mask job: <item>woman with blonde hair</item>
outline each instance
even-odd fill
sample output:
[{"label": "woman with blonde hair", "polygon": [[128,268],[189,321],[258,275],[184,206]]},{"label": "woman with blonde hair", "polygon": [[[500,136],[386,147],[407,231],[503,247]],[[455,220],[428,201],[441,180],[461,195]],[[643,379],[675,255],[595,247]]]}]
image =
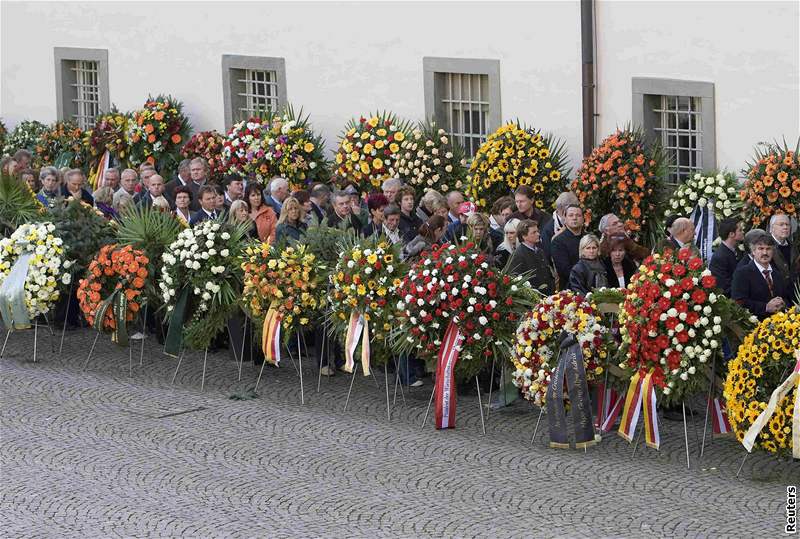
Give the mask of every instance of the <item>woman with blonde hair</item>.
[{"label": "woman with blonde hair", "polygon": [[517,235],[517,228],[521,221],[516,218],[510,218],[503,227],[504,235],[504,241],[495,249],[495,264],[500,268],[505,268],[511,256],[517,247],[518,240]]},{"label": "woman with blonde hair", "polygon": [[305,222],[305,210],[298,200],[294,197],[290,196],[284,202],[278,221],[276,232],[276,242],[286,241],[289,243],[294,243],[302,240],[306,233],[307,225]]},{"label": "woman with blonde hair", "polygon": [[229,208],[227,221],[233,224],[249,224],[248,232],[248,236],[255,239],[259,238],[256,223],[251,219],[249,207],[248,203],[244,200],[235,200]]},{"label": "woman with blonde hair", "polygon": [[608,285],[606,268],[599,256],[600,252],[600,241],[594,234],[587,234],[581,238],[579,245],[579,261],[571,270],[569,278],[569,288],[578,294],[585,295],[597,288],[602,288]]}]

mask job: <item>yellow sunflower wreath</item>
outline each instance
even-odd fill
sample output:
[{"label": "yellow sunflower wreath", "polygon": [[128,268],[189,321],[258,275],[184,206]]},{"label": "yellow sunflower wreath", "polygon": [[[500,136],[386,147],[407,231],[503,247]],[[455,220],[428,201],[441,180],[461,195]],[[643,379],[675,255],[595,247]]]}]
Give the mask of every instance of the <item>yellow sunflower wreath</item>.
[{"label": "yellow sunflower wreath", "polygon": [[[738,440],[742,442],[748,430],[768,404],[773,391],[787,379],[796,363],[795,352],[800,346],[800,312],[796,307],[788,311],[778,313],[761,322],[758,327],[747,336],[739,349],[737,356],[728,364],[728,373],[724,388],[724,396],[727,402],[728,416]],[[754,446],[776,454],[788,456],[792,451],[792,421],[797,390],[796,386],[780,399],[771,417],[755,440]]]}]

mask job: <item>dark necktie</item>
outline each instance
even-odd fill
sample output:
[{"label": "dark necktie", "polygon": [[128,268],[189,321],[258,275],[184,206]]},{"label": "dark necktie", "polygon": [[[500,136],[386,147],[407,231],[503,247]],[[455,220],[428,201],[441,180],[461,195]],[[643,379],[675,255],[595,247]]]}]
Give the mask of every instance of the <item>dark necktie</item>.
[{"label": "dark necktie", "polygon": [[762,270],[762,272],[767,283],[767,284],[769,291],[771,297],[774,297],[773,282],[772,278],[771,277],[771,270],[767,269],[766,270]]}]

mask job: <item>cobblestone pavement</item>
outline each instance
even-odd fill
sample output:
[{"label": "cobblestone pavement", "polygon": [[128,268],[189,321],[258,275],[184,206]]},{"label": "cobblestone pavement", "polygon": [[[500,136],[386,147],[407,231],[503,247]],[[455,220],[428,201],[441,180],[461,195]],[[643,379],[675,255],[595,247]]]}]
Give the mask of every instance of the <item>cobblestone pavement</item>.
[{"label": "cobblestone pavement", "polygon": [[205,391],[201,392],[202,355],[186,356],[173,388],[169,383],[177,360],[164,356],[154,339],[146,342],[143,365],[139,367],[137,343],[130,378],[128,354],[101,337],[87,371],[81,370],[94,335],[88,331],[69,332],[61,358],[51,352],[51,342],[40,334],[38,363],[32,363],[33,336],[31,331],[13,333],[0,365],[2,490],[0,496],[0,534],[6,537],[108,537],[119,536],[256,537],[593,537],[712,536],[767,537],[783,532],[786,484],[800,484],[800,466],[752,455],[735,478],[744,451],[732,441],[714,441],[701,464],[694,432],[702,428],[700,417],[689,428],[694,466],[686,470],[682,423],[665,422],[662,450],[641,449],[633,456],[631,447],[614,434],[588,452],[548,449],[542,436],[530,444],[536,413],[523,402],[491,414],[483,437],[476,397],[459,396],[457,429],[441,433],[420,425],[430,393],[430,383],[399,398],[390,422],[386,419],[385,390],[369,378],[357,377],[347,413],[342,411],[350,377],[342,375],[323,380],[320,393],[316,393],[316,369],[305,360],[305,405],[301,407],[298,378],[291,364],[265,370],[256,399],[236,400],[253,388],[258,372],[246,363],[239,383],[236,363],[224,352],[209,355]]}]

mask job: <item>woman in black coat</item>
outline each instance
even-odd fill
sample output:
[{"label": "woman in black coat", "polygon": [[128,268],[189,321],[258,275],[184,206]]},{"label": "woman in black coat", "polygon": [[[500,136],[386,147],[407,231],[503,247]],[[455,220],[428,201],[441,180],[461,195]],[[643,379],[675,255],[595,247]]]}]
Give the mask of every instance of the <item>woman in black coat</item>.
[{"label": "woman in black coat", "polygon": [[608,286],[614,288],[626,288],[639,267],[628,257],[627,246],[628,238],[624,236],[613,236],[603,243],[603,262],[606,268]]},{"label": "woman in black coat", "polygon": [[569,288],[578,294],[585,295],[592,291],[593,289],[607,287],[607,271],[605,266],[599,257],[599,250],[600,242],[598,238],[590,233],[581,238],[579,245],[579,254],[580,258],[577,264],[572,268],[569,278]]}]

